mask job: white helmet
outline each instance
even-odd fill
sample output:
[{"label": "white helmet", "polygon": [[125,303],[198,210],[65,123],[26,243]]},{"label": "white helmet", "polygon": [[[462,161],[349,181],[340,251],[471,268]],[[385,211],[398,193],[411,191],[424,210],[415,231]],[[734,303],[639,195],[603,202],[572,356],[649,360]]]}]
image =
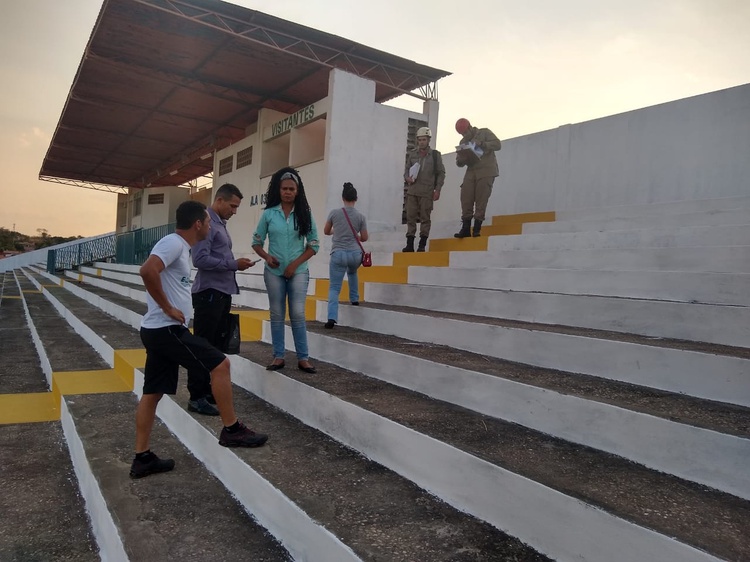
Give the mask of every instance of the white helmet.
[{"label": "white helmet", "polygon": [[416,136],[417,138],[422,137],[432,137],[432,134],[430,128],[426,127],[422,127],[417,130]]}]

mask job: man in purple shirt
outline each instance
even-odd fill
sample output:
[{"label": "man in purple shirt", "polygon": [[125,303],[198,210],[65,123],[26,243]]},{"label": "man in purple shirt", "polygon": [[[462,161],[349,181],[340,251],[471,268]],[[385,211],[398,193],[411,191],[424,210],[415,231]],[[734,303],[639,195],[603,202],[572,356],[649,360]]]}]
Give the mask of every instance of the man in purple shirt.
[{"label": "man in purple shirt", "polygon": [[[208,210],[211,222],[211,227],[207,238],[197,243],[192,249],[192,260],[197,272],[192,288],[192,300],[194,311],[194,334],[202,337],[219,349],[223,348],[222,336],[231,306],[231,295],[240,293],[235,277],[235,271],[244,271],[255,264],[248,258],[235,259],[232,252],[232,241],[226,227],[226,221],[236,214],[243,196],[238,188],[232,184],[223,184],[216,192],[213,204]],[[210,379],[205,370],[199,371],[189,369],[187,386],[190,394],[187,410],[206,415],[220,415],[211,392]]]}]

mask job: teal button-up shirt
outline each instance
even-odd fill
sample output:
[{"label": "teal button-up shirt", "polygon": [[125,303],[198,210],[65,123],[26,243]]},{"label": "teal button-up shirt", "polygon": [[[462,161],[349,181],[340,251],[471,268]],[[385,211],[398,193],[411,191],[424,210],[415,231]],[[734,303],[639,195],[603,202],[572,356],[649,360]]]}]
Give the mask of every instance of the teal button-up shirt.
[{"label": "teal button-up shirt", "polygon": [[[265,209],[260,218],[257,228],[253,235],[252,245],[264,246],[266,236],[269,241],[267,253],[277,258],[280,263],[279,268],[269,268],[266,263],[266,269],[273,274],[281,276],[288,265],[297,258],[309,247],[317,254],[319,250],[319,239],[316,224],[311,215],[311,229],[305,238],[299,236],[294,210],[286,217],[280,205],[271,208]],[[308,270],[308,265],[305,261],[297,268],[296,272],[303,272]]]}]

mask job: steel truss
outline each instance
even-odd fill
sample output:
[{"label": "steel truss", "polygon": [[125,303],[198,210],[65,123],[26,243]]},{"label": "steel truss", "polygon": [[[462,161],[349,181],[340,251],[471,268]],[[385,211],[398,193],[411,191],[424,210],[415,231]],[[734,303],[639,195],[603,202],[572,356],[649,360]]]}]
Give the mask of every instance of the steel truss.
[{"label": "steel truss", "polygon": [[[195,5],[185,0],[133,0],[134,2],[160,10],[245,40],[260,44],[291,55],[331,68],[341,68],[359,76],[387,86],[405,94],[424,100],[437,99],[437,85],[435,81],[426,76],[411,72],[399,82],[391,76],[397,74],[405,74],[404,70],[357,55],[298,38],[291,34],[251,22],[244,21],[237,18]],[[405,88],[405,84],[415,80],[420,83],[428,82],[427,85],[419,87],[419,94]],[[386,78],[374,77],[375,70]],[[338,60],[345,64],[334,64]]]}]

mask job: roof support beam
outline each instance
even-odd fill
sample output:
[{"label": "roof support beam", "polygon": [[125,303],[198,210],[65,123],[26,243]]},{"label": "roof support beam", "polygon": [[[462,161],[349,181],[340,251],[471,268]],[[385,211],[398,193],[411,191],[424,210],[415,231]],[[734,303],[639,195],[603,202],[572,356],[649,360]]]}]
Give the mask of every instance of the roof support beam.
[{"label": "roof support beam", "polygon": [[[304,59],[331,68],[343,68],[353,73],[395,89],[404,94],[425,100],[432,99],[425,96],[421,87],[419,94],[405,88],[405,83],[412,79],[421,84],[434,82],[430,78],[412,72],[403,80],[398,83],[391,78],[391,74],[404,74],[403,70],[354,54],[300,39],[284,32],[254,23],[245,21],[192,4],[184,0],[133,0],[134,2],[167,12],[242,39],[263,45],[296,57]],[[385,78],[379,78],[372,75],[374,70],[379,70]],[[337,60],[344,60],[344,64],[335,64]],[[284,46],[276,39],[284,39]],[[189,8],[189,13],[181,7]],[[427,91],[437,92],[435,88]]]},{"label": "roof support beam", "polygon": [[88,181],[75,180],[44,175],[40,175],[38,180],[65,185],[113,193],[128,193],[128,187]]}]

